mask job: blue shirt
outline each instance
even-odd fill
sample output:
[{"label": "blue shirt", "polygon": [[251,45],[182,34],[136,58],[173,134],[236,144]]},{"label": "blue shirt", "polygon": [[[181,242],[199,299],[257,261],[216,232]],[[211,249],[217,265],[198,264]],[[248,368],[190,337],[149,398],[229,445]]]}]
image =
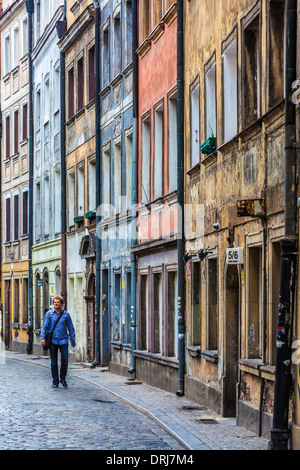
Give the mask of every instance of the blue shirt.
[{"label": "blue shirt", "polygon": [[[60,345],[67,344],[69,340],[69,334],[70,336],[71,344],[75,344],[75,331],[70,315],[67,311],[63,311],[63,314],[58,323],[53,333],[52,342],[53,344]],[[49,310],[45,315],[43,320],[43,324],[40,338],[42,342],[45,339],[46,333],[51,332],[60,314],[55,312],[55,310]]]}]

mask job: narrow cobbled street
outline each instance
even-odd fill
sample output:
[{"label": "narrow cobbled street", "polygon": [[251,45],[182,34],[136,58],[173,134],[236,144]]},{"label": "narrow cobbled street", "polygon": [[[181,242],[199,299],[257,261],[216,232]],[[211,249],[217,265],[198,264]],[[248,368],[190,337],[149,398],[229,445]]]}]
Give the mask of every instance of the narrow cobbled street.
[{"label": "narrow cobbled street", "polygon": [[8,359],[0,363],[0,421],[1,425],[0,434],[0,450],[76,450],[171,450],[180,450],[184,449],[179,443],[150,419],[127,405],[119,401],[107,393],[92,385],[73,377],[69,379],[69,388],[51,389],[50,371],[45,368]]}]

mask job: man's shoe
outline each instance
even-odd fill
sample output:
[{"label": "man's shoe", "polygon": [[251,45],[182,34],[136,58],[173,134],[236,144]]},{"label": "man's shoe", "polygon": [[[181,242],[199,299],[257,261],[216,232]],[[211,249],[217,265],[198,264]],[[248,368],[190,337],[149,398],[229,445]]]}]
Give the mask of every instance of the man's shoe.
[{"label": "man's shoe", "polygon": [[52,386],[52,388],[58,388],[58,384],[54,383]]},{"label": "man's shoe", "polygon": [[68,387],[67,383],[65,379],[61,379],[60,382],[63,386],[64,388],[68,388]]}]

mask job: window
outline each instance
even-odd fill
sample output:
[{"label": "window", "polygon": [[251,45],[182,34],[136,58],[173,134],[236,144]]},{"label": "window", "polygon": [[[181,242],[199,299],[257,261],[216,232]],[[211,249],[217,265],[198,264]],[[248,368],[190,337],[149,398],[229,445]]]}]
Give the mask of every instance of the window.
[{"label": "window", "polygon": [[80,111],[84,106],[84,73],[83,56],[82,58],[78,60],[77,65],[77,111]]},{"label": "window", "polygon": [[216,120],[216,67],[217,66],[213,65],[206,74],[206,83],[205,81],[206,87],[206,139],[213,136],[215,137],[217,128],[216,125],[217,121]]},{"label": "window", "polygon": [[8,159],[10,158],[10,115],[6,115],[5,118],[5,158]]},{"label": "window", "polygon": [[158,24],[163,15],[164,9],[164,0],[154,0],[153,4],[154,8],[154,26]]},{"label": "window", "polygon": [[192,346],[201,346],[201,262],[195,262],[192,266]]},{"label": "window", "polygon": [[207,273],[208,277],[207,281],[207,285],[208,313],[208,332],[207,330],[208,338],[208,350],[218,350],[218,287],[217,283],[218,279],[217,270],[217,259],[208,259],[207,262]]},{"label": "window", "polygon": [[89,194],[88,196],[89,200],[88,201],[89,207],[89,211],[96,212],[96,189],[95,191],[96,185],[96,166],[95,161],[90,161],[88,167],[88,182],[89,180],[88,189]]},{"label": "window", "polygon": [[85,199],[84,197],[85,193],[84,182],[85,181],[84,176],[84,167],[82,166],[78,168],[77,177],[77,216],[84,216],[84,203]]},{"label": "window", "polygon": [[36,93],[36,123],[37,129],[40,129],[40,121],[41,103],[41,93],[39,88]]},{"label": "window", "polygon": [[89,101],[91,101],[95,99],[95,48],[94,46],[89,49],[88,56],[89,77],[88,79],[89,93]]},{"label": "window", "polygon": [[50,110],[50,92],[49,73],[45,79],[44,86],[44,121],[45,123],[49,121],[50,113],[49,108]]},{"label": "window", "polygon": [[244,32],[243,68],[243,75],[242,79],[243,87],[243,121],[244,127],[251,125],[260,115],[260,68],[259,64],[260,48],[260,39],[259,14],[251,22],[251,23],[245,27]]},{"label": "window", "polygon": [[48,237],[50,230],[50,206],[51,202],[50,191],[50,183],[49,178],[45,178],[44,181],[44,220],[43,218],[44,226],[44,235]]},{"label": "window", "polygon": [[19,30],[17,25],[13,30],[13,68],[17,67],[18,66],[19,58]]},{"label": "window", "polygon": [[121,274],[117,273],[114,277],[115,277],[114,290],[114,297],[113,326],[113,341],[120,341],[121,339]]},{"label": "window", "polygon": [[284,92],[284,53],[285,49],[284,45],[285,41],[284,35],[285,35],[284,27],[285,22],[283,21],[285,9],[284,1],[277,1],[273,0],[269,2],[269,52],[268,56],[269,60],[269,108],[273,107],[279,102],[283,100]]},{"label": "window", "polygon": [[10,242],[11,240],[11,199],[10,195],[5,197],[5,240],[6,242]]},{"label": "window", "polygon": [[177,323],[176,319],[177,291],[177,271],[168,271],[167,274],[167,300],[166,323],[166,357],[175,357],[177,348],[176,347],[176,341]]},{"label": "window", "polygon": [[147,38],[150,33],[150,0],[142,0],[141,11],[141,33],[140,42],[141,42]]},{"label": "window", "polygon": [[27,140],[28,136],[28,106],[27,102],[22,104],[22,141]]},{"label": "window", "polygon": [[28,233],[28,189],[24,190],[23,189],[22,196],[22,235],[27,235]]},{"label": "window", "polygon": [[8,74],[10,71],[10,38],[9,34],[7,34],[4,39],[4,74]]},{"label": "window", "polygon": [[113,42],[113,71],[114,77],[120,73],[121,71],[121,53],[122,49],[121,36],[121,31],[120,10],[114,18],[113,23],[114,27]]},{"label": "window", "polygon": [[114,185],[114,206],[115,214],[119,214],[120,213],[122,209],[120,206],[120,199],[122,195],[122,160],[121,147],[120,142],[114,144],[114,173],[113,177]]},{"label": "window", "polygon": [[139,330],[139,350],[148,350],[147,333],[148,329],[147,325],[148,325],[147,319],[148,311],[148,275],[141,275],[140,278],[139,301]]},{"label": "window", "polygon": [[154,114],[154,199],[161,197],[163,193],[163,162],[164,154],[163,150],[164,138],[164,116],[163,107],[162,105],[155,109]]},{"label": "window", "polygon": [[192,167],[198,164],[200,160],[200,88],[197,84],[191,91],[191,127],[190,125],[191,133],[191,165]]},{"label": "window", "polygon": [[74,113],[74,70],[72,67],[68,72],[68,119],[70,119],[73,117]]},{"label": "window", "polygon": [[262,272],[262,251],[261,247],[254,247],[248,249],[248,257],[249,261],[248,270],[248,358],[253,359],[262,357],[262,296],[263,292]]},{"label": "window", "polygon": [[223,76],[224,110],[223,114],[224,128],[224,141],[226,142],[232,139],[237,133],[237,109],[238,111],[237,103],[237,43],[235,39],[226,49],[223,55]]},{"label": "window", "polygon": [[22,323],[24,324],[28,323],[28,279],[27,277],[23,277],[22,280]]},{"label": "window", "polygon": [[18,137],[19,131],[18,133],[19,121],[19,111],[17,107],[15,110],[14,108],[13,119],[13,129],[14,133],[13,146],[13,153],[15,156],[18,152],[19,136]]},{"label": "window", "polygon": [[151,144],[150,121],[150,116],[142,120],[142,178],[141,182],[142,186],[141,191],[141,199],[144,204],[148,204],[150,201],[150,158]]},{"label": "window", "polygon": [[109,34],[109,25],[107,25],[103,31],[103,42],[102,49],[103,47],[102,54],[103,58],[102,69],[103,77],[102,86],[103,88],[109,83],[110,79],[110,46],[109,39],[110,41]]},{"label": "window", "polygon": [[126,312],[125,329],[125,333],[124,342],[126,343],[130,343],[131,341],[131,273],[127,271],[126,276]]},{"label": "window", "polygon": [[133,142],[132,137],[132,133],[126,133],[125,138],[126,163],[126,169],[125,167],[126,175],[126,188],[127,208],[131,208],[132,192],[132,146]]},{"label": "window", "polygon": [[68,221],[69,227],[70,227],[74,226],[75,208],[74,204],[75,196],[75,176],[74,172],[72,172],[68,174]]},{"label": "window", "polygon": [[152,276],[153,281],[152,290],[153,288],[152,297],[151,328],[151,352],[156,354],[161,352],[161,334],[162,312],[162,273],[153,273],[153,278]]},{"label": "window", "polygon": [[61,175],[59,171],[56,171],[54,177],[55,178],[54,193],[55,214],[54,221],[54,230],[55,234],[57,234],[61,232],[61,190],[60,192],[61,184]]},{"label": "window", "polygon": [[175,191],[177,188],[177,101],[176,96],[171,96],[168,101],[169,106],[168,127],[168,148],[169,154],[168,163],[169,173],[168,177],[169,181],[169,192]]},{"label": "window", "polygon": [[34,211],[35,231],[35,238],[37,241],[40,237],[41,233],[41,198],[40,183],[37,183],[35,187],[35,198]]},{"label": "window", "polygon": [[125,5],[125,58],[125,66],[132,62],[132,0],[126,0]]},{"label": "window", "polygon": [[14,209],[13,218],[13,237],[14,241],[18,240],[19,238],[19,194],[14,194],[13,199],[13,211]]},{"label": "window", "polygon": [[28,20],[27,15],[24,19],[23,17],[22,26],[23,26],[22,30],[23,34],[22,40],[23,44],[23,48],[22,55],[25,56],[28,52],[29,51],[28,44]]},{"label": "window", "polygon": [[53,98],[53,109],[54,113],[57,113],[59,111],[60,105],[60,92],[59,94],[60,88],[60,70],[58,66],[57,65],[54,69],[54,90],[55,90]]},{"label": "window", "polygon": [[106,146],[103,150],[103,186],[102,184],[103,197],[104,213],[102,214],[104,218],[105,218],[109,217],[110,213],[111,195],[111,165],[110,146]]}]

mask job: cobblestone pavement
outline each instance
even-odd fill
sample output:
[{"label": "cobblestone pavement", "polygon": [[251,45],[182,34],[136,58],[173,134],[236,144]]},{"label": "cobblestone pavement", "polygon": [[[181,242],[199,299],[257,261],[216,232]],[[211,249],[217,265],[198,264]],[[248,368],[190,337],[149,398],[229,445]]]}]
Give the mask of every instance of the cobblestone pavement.
[{"label": "cobblestone pavement", "polygon": [[[153,444],[155,449],[160,450],[170,449],[175,450],[268,450],[268,441],[236,425],[236,419],[223,418],[210,410],[184,397],[180,398],[175,395],[144,384],[138,381],[129,381],[125,378],[111,373],[106,369],[97,368],[91,369],[79,363],[70,363],[68,375],[69,389],[52,389],[50,375],[50,358],[7,352],[0,354],[0,422],[2,426],[3,401],[8,404],[5,412],[8,422],[7,435],[0,429],[0,449],[10,444],[9,436],[10,424],[22,429],[31,429],[33,437],[42,437],[41,442],[53,448],[70,448],[83,449],[92,448],[132,450],[136,449],[148,449]],[[5,386],[2,377],[3,372],[14,385],[11,389]],[[26,392],[19,407],[17,400],[21,396],[21,386]],[[56,447],[62,445],[60,436],[68,436],[68,443],[64,442],[65,447]],[[29,424],[24,425],[19,418],[22,412]],[[43,417],[47,420],[47,428],[44,428]],[[56,420],[50,420],[51,411],[54,415]],[[38,420],[33,427],[31,419]],[[60,423],[60,416],[67,420]],[[55,432],[59,423],[59,433]],[[6,364],[6,369],[1,364]]]},{"label": "cobblestone pavement", "polygon": [[49,377],[49,370],[26,363],[6,359],[5,363],[0,364],[0,450],[94,450],[98,449],[107,450],[160,450],[167,451],[172,449],[183,450],[183,446],[149,418],[131,407],[115,399],[108,393],[92,385],[75,378],[69,379],[69,389],[52,389]]}]

